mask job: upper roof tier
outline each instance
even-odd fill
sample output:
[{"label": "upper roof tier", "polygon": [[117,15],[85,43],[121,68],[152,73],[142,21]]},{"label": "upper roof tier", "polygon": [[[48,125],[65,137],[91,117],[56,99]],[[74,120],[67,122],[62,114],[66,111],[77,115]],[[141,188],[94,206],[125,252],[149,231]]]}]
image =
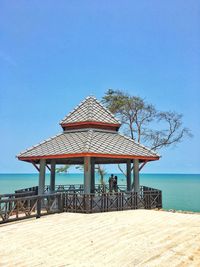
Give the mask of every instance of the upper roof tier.
[{"label": "upper roof tier", "polygon": [[119,120],[106,108],[94,97],[93,96],[89,96],[83,101],[71,112],[60,122],[61,125],[64,130],[72,129],[89,128],[97,128],[113,130],[118,130],[121,124]]}]

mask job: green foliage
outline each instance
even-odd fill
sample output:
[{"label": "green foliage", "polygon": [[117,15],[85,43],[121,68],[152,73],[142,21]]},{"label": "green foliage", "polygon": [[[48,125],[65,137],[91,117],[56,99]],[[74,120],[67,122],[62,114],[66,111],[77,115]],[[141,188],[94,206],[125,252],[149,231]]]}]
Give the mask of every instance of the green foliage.
[{"label": "green foliage", "polygon": [[56,173],[63,173],[63,172],[67,173],[70,167],[70,165],[64,165],[58,168],[56,168]]},{"label": "green foliage", "polygon": [[84,165],[78,165],[74,167],[77,168],[75,169],[82,171],[80,172],[84,172]]},{"label": "green foliage", "polygon": [[[101,184],[105,184],[104,177],[106,173],[105,167],[104,169],[103,166],[99,164],[95,164],[95,170],[100,176],[100,182]],[[82,165],[77,165],[75,168],[83,172],[84,170],[84,166]]]},{"label": "green foliage", "polygon": [[108,90],[104,96],[102,100],[102,102],[111,112],[115,114],[120,112],[124,107],[128,101],[129,99],[129,95],[119,90],[115,90],[109,89]]}]

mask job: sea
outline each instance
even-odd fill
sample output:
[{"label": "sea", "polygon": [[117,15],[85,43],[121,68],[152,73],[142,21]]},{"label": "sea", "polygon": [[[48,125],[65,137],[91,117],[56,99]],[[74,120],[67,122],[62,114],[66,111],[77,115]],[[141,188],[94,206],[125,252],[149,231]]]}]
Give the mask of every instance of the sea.
[{"label": "sea", "polygon": [[[163,205],[163,209],[170,210],[178,210],[187,211],[200,212],[200,174],[140,174],[140,184],[143,185],[162,190]],[[0,174],[0,194],[10,193],[14,193],[15,190],[34,186],[38,185],[38,173],[20,174],[15,174]],[[83,173],[56,173],[56,185],[73,184],[83,184]],[[113,174],[118,176],[118,184],[125,185],[127,180],[123,174]],[[110,174],[105,174],[104,180],[107,184]],[[100,177],[96,174],[95,183],[100,183]],[[46,184],[49,184],[50,177],[48,173],[46,176]]]}]

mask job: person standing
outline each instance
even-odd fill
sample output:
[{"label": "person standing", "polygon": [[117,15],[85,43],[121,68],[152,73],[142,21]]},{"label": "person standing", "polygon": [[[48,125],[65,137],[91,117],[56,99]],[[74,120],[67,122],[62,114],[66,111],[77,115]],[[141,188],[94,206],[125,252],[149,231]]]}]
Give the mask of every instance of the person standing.
[{"label": "person standing", "polygon": [[113,180],[113,187],[115,192],[119,191],[118,190],[117,181],[117,176],[115,176]]},{"label": "person standing", "polygon": [[114,176],[112,173],[111,176],[110,176],[108,181],[109,183],[109,192],[112,192],[113,190],[113,188]]}]

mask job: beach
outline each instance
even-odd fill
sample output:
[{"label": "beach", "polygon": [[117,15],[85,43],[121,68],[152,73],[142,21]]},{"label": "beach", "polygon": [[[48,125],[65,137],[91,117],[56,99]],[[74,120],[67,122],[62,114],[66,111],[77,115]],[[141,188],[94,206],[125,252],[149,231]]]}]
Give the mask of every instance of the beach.
[{"label": "beach", "polygon": [[0,266],[104,266],[191,266],[200,266],[200,214],[189,214],[150,210],[131,210],[129,211],[113,212],[93,214],[86,214],[64,213],[45,216],[38,219],[31,219],[3,225],[0,226]]}]

